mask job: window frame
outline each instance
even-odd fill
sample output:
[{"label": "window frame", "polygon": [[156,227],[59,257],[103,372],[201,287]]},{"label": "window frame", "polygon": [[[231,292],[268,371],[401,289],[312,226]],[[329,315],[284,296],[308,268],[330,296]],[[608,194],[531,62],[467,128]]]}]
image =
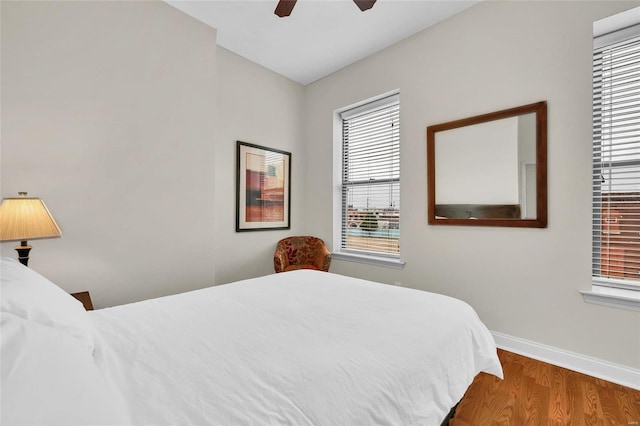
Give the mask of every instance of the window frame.
[{"label": "window frame", "polygon": [[[333,258],[361,263],[400,269],[407,263],[401,259],[401,251],[396,255],[363,250],[343,249],[343,225],[346,220],[344,216],[343,201],[344,146],[343,141],[343,116],[348,117],[364,114],[370,111],[376,110],[399,103],[399,91],[395,90],[334,111],[333,127],[334,131],[333,180],[334,185],[333,204],[333,249],[332,254]],[[370,185],[365,182],[353,182],[349,186]],[[389,184],[391,180],[379,181],[380,184]],[[400,177],[395,181],[400,185]],[[400,227],[401,217],[397,226]]]},{"label": "window frame", "polygon": [[592,272],[592,285],[591,290],[581,290],[584,301],[619,308],[640,311],[640,279],[619,279],[601,276],[601,262],[597,255],[602,249],[602,238],[600,228],[602,220],[602,207],[603,197],[601,189],[601,173],[615,171],[616,167],[625,167],[631,165],[640,165],[640,160],[610,160],[602,159],[603,145],[602,129],[603,115],[601,106],[603,102],[595,96],[602,98],[601,88],[596,91],[595,87],[602,86],[601,81],[596,81],[596,53],[607,47],[629,40],[640,37],[640,8],[635,8],[619,14],[609,17],[594,23],[594,43],[592,67],[592,71],[594,92],[592,121],[593,125],[593,133],[592,154],[593,158],[592,175],[592,246],[591,264]]}]

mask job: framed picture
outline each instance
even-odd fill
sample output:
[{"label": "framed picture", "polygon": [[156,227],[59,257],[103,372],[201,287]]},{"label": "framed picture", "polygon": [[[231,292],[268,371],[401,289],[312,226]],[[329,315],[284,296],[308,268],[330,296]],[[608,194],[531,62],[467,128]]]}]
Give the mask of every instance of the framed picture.
[{"label": "framed picture", "polygon": [[291,153],[244,142],[237,141],[236,212],[236,232],[245,231],[290,229],[290,223]]}]

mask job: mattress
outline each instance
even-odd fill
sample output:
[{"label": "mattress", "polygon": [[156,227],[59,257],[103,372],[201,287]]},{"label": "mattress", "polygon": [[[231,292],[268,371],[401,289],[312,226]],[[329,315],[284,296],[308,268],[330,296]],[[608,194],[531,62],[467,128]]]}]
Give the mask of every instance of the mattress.
[{"label": "mattress", "polygon": [[447,296],[372,282],[324,272],[301,270],[251,279],[157,299],[89,312],[94,329],[94,360],[104,376],[123,398],[132,423],[138,425],[247,425],[251,424],[332,425],[439,425],[480,371],[503,377],[492,336],[469,304]]}]

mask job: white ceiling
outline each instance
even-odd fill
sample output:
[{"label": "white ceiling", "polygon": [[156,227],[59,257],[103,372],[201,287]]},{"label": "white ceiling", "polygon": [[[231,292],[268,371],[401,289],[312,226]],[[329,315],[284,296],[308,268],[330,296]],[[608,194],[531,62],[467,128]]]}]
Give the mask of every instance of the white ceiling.
[{"label": "white ceiling", "polygon": [[279,0],[164,0],[169,4],[216,29],[218,45],[304,85],[315,81],[476,4],[478,0],[378,0],[372,9],[362,13],[352,0],[298,0],[290,17],[280,18],[273,13]]}]

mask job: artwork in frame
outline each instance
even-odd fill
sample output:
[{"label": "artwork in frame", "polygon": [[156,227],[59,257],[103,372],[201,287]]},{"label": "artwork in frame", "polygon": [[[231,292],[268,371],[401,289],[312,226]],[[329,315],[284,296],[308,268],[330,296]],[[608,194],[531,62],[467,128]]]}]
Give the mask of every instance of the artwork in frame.
[{"label": "artwork in frame", "polygon": [[245,231],[290,229],[290,223],[291,153],[245,142],[237,141],[236,212],[236,232]]}]

